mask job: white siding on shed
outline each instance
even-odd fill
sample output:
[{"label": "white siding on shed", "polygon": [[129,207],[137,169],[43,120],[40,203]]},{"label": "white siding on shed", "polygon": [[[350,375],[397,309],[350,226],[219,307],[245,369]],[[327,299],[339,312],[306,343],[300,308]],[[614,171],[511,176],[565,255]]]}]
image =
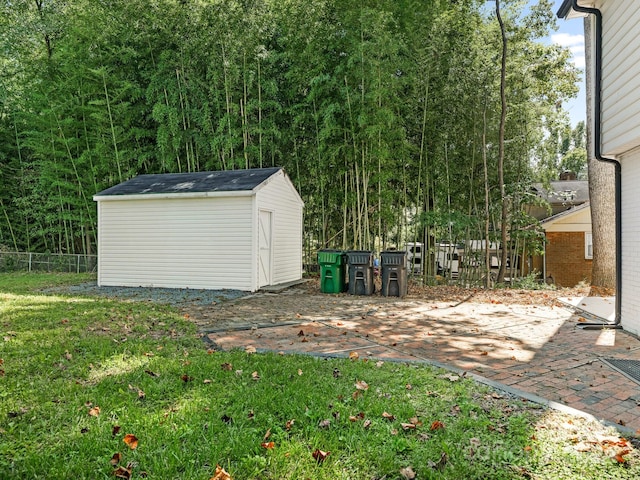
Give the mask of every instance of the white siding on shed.
[{"label": "white siding on shed", "polygon": [[640,50],[637,39],[640,35],[640,1],[603,1],[595,5],[601,9],[603,21],[602,98],[602,150],[605,155],[619,155],[633,147],[640,145]]},{"label": "white siding on shed", "polygon": [[253,196],[155,199],[99,201],[99,249],[98,284],[102,286],[134,286],[157,287],[254,290],[252,256]]},{"label": "white siding on shed", "polygon": [[640,148],[621,158],[623,166],[622,185],[621,191],[622,195],[622,223],[623,227],[622,242],[622,268],[621,315],[623,328],[632,333],[640,335],[640,281],[640,226],[640,195],[638,195],[638,185],[640,185]]},{"label": "white siding on shed", "polygon": [[302,277],[302,213],[303,205],[298,194],[282,171],[271,177],[258,188],[256,196],[256,209],[272,211],[272,281],[275,285],[298,280]]}]

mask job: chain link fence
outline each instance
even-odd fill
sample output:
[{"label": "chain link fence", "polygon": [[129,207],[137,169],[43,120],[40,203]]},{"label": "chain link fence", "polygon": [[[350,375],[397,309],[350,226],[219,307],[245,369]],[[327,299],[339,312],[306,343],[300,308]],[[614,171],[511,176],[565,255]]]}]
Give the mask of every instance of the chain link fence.
[{"label": "chain link fence", "polygon": [[97,271],[97,255],[67,254],[51,254],[27,252],[4,252],[0,251],[0,272],[55,272],[78,273],[92,273]]}]

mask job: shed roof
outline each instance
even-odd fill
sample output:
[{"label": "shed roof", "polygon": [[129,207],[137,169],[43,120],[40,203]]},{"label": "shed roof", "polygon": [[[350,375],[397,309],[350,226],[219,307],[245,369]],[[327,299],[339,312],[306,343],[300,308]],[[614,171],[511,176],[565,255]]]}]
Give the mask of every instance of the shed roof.
[{"label": "shed roof", "polygon": [[95,197],[134,195],[170,194],[217,192],[234,192],[251,191],[282,169],[281,167],[267,168],[186,173],[158,174],[152,174],[140,175],[98,193]]}]

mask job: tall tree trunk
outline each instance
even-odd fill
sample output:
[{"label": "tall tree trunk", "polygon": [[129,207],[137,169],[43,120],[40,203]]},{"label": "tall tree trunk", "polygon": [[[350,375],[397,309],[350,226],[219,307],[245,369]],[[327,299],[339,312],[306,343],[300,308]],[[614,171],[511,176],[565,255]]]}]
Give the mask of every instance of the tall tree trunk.
[{"label": "tall tree trunk", "polygon": [[507,40],[505,26],[500,11],[500,0],[495,0],[496,4],[495,11],[500,28],[502,43],[501,66],[500,91],[501,107],[501,113],[499,129],[498,179],[499,183],[501,198],[501,261],[496,281],[501,284],[504,279],[507,256],[507,237],[508,219],[507,210],[508,206],[506,196],[504,180],[504,148],[506,116],[507,105],[506,100],[506,70],[507,48]]},{"label": "tall tree trunk", "polygon": [[[594,138],[594,108],[600,108],[594,104],[593,92],[594,74],[593,69],[585,68],[587,99],[587,120],[586,124],[589,191],[591,213],[593,254],[591,290],[590,295],[611,294],[616,286],[615,190],[614,165],[607,162],[601,162],[595,158],[595,142],[599,142],[600,138]],[[593,45],[593,27],[591,23],[591,17],[586,17],[584,21],[586,65],[592,65]]]}]

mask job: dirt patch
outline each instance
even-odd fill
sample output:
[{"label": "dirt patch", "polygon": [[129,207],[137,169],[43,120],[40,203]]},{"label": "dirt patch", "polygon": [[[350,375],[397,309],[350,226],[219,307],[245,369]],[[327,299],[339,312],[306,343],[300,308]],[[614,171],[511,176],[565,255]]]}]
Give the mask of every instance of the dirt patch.
[{"label": "dirt patch", "polygon": [[471,289],[453,286],[424,286],[410,282],[408,295],[404,298],[380,296],[379,284],[372,296],[354,296],[347,293],[337,294],[321,294],[318,279],[311,279],[303,284],[286,289],[279,293],[266,293],[260,292],[242,297],[210,305],[190,304],[180,306],[181,312],[198,326],[202,332],[210,332],[228,329],[241,329],[267,325],[280,325],[315,320],[350,318],[361,316],[365,317],[384,311],[386,315],[394,316],[399,314],[406,308],[419,303],[451,306],[465,302],[517,305],[559,306],[558,298],[563,297],[588,295],[589,287],[568,289],[540,290],[497,289],[493,290]]}]

